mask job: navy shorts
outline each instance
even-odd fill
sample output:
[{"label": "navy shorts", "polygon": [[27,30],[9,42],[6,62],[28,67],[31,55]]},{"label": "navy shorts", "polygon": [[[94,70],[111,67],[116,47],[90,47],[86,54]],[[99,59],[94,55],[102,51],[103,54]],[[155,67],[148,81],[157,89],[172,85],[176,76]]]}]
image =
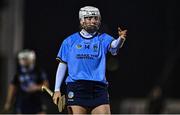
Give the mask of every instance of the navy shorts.
[{"label": "navy shorts", "polygon": [[108,89],[108,85],[103,83],[94,81],[79,80],[75,82],[68,82],[67,85],[67,90],[66,101],[68,106],[73,105],[77,105],[90,108],[93,108],[103,104],[109,104],[109,98]]}]

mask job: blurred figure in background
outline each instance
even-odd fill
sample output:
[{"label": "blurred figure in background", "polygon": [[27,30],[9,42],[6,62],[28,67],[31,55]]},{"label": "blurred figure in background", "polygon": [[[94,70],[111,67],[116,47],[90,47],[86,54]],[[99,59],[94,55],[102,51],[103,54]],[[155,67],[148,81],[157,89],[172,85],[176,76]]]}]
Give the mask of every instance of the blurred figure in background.
[{"label": "blurred figure in background", "polygon": [[49,85],[48,80],[46,74],[41,68],[37,66],[36,61],[36,55],[34,51],[26,49],[21,51],[18,54],[18,67],[17,71],[10,84],[8,90],[7,98],[4,107],[4,111],[9,111],[11,107],[13,104],[14,98],[15,100],[15,106],[13,107],[15,113],[22,113],[20,114],[27,113],[45,113],[43,109],[43,104],[42,99],[41,88],[42,84],[46,85],[48,87]]}]

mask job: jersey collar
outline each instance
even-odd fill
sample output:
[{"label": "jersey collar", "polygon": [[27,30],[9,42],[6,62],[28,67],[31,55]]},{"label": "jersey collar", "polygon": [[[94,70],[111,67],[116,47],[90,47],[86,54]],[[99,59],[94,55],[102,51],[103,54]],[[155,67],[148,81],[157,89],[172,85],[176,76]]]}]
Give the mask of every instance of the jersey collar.
[{"label": "jersey collar", "polygon": [[96,36],[98,32],[95,32],[91,34],[86,31],[87,30],[82,29],[79,33],[81,36],[82,37],[86,39],[90,39]]}]

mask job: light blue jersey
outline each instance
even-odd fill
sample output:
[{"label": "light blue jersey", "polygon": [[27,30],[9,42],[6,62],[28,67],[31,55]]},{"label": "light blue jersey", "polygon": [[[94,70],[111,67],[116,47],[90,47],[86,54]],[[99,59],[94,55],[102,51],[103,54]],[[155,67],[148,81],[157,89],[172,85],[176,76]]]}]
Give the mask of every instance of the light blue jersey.
[{"label": "light blue jersey", "polygon": [[60,49],[57,56],[58,59],[65,63],[67,63],[68,69],[68,76],[66,79],[66,83],[69,82],[73,82],[77,80],[84,80],[99,81],[107,84],[106,77],[105,78],[106,62],[106,55],[108,51],[112,53],[116,52],[118,50],[116,49],[112,49],[110,46],[111,43],[114,38],[107,34],[97,34],[93,37],[88,39],[83,37],[79,32],[78,32],[71,35],[67,38],[65,39],[61,45]]}]

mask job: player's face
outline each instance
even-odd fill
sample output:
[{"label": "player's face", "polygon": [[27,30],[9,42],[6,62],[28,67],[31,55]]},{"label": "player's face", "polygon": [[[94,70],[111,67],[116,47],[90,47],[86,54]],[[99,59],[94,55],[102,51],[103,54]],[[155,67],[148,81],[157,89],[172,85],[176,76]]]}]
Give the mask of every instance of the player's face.
[{"label": "player's face", "polygon": [[100,17],[96,16],[93,16],[89,17],[85,17],[83,21],[82,19],[81,22],[80,22],[83,29],[84,29],[88,32],[90,33],[94,33],[94,32],[98,31],[100,24]]},{"label": "player's face", "polygon": [[20,60],[19,58],[19,63],[21,67],[29,67],[33,62],[33,61],[27,58],[21,58]]}]

